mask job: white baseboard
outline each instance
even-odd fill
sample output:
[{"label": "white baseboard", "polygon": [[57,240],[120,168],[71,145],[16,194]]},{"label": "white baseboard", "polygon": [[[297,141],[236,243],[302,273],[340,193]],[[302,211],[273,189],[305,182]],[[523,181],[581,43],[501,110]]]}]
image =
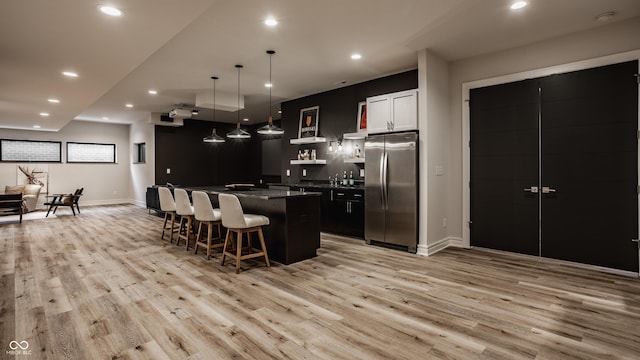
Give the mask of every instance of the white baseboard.
[{"label": "white baseboard", "polygon": [[96,200],[92,200],[84,201],[81,198],[79,203],[80,207],[85,206],[93,206],[108,205],[127,204],[131,204],[134,202],[130,199],[116,199]]},{"label": "white baseboard", "polygon": [[[110,205],[131,204],[139,207],[146,208],[146,201],[137,201],[134,199],[117,199],[97,200],[83,201],[82,198],[79,204],[81,209],[86,206],[105,206]],[[46,211],[48,207],[42,203],[38,203],[36,210],[42,210]]]},{"label": "white baseboard", "polygon": [[423,244],[418,244],[417,254],[423,256],[430,256],[450,246],[455,247],[463,247],[463,238],[453,237],[446,237],[434,243],[425,245]]}]

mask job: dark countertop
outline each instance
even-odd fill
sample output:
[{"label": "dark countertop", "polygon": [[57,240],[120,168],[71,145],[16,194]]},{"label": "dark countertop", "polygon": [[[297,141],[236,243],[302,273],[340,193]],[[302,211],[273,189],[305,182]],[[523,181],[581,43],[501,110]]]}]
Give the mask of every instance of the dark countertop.
[{"label": "dark countertop", "polygon": [[268,200],[270,199],[285,198],[312,196],[320,196],[323,194],[319,192],[306,192],[282,190],[255,188],[247,190],[233,190],[226,188],[223,186],[193,186],[189,187],[184,187],[185,190],[191,191],[195,190],[199,191],[203,191],[214,194],[224,193],[233,194],[239,197],[249,197]]},{"label": "dark countertop", "polygon": [[303,187],[306,189],[311,189],[315,188],[320,189],[338,189],[347,190],[351,189],[358,190],[364,190],[365,188],[363,182],[356,182],[356,184],[352,186],[347,185],[347,186],[343,185],[333,186],[326,182],[306,182],[302,182],[294,183],[269,183],[268,185],[280,186],[297,187]]}]

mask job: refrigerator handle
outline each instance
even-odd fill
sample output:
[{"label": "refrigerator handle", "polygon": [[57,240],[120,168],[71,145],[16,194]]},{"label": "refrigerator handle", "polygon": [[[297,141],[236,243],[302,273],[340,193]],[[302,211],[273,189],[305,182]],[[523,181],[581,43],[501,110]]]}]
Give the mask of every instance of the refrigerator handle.
[{"label": "refrigerator handle", "polygon": [[388,154],[385,152],[383,156],[383,175],[382,179],[383,189],[383,205],[385,210],[389,209],[388,208],[388,189],[387,182],[388,160]]},{"label": "refrigerator handle", "polygon": [[384,152],[380,158],[379,172],[380,180],[379,182],[380,190],[381,201],[383,209],[386,208],[385,189],[385,156]]}]

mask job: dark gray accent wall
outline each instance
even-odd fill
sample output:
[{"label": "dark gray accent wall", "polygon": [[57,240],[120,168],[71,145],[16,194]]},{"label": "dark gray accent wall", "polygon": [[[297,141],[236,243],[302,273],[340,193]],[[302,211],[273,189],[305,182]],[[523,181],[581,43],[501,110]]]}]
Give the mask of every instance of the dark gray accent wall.
[{"label": "dark gray accent wall", "polygon": [[[335,176],[336,172],[342,176],[344,170],[354,173],[354,178],[359,179],[359,169],[363,168],[363,164],[352,164],[344,163],[342,155],[331,154],[327,152],[329,141],[334,141],[342,136],[342,133],[356,132],[358,103],[366,100],[367,97],[418,88],[418,73],[417,69],[409,71],[305,97],[281,103],[282,116],[280,121],[285,132],[282,142],[281,177],[283,182],[293,182],[313,180],[328,181],[329,176]],[[289,139],[298,138],[298,130],[300,110],[314,106],[319,106],[318,136],[327,138],[327,143],[303,145],[290,145]],[[327,165],[290,165],[290,160],[297,158],[298,149],[316,149],[318,159],[327,159]],[[302,169],[306,169],[307,177],[302,177]],[[291,172],[291,177],[285,176],[288,168]]]},{"label": "dark gray accent wall", "polygon": [[[261,147],[254,128],[242,127],[251,132],[253,137],[247,140],[235,139],[226,139],[226,143],[206,143],[202,141],[203,137],[210,135],[214,126],[219,135],[223,136],[234,128],[236,124],[218,123],[204,121],[185,119],[182,127],[155,126],[156,162],[155,180],[157,184],[164,184],[168,182],[181,185],[222,185],[232,183],[254,183],[259,178],[261,170]],[[166,173],[167,168],[171,168],[171,174]]]}]

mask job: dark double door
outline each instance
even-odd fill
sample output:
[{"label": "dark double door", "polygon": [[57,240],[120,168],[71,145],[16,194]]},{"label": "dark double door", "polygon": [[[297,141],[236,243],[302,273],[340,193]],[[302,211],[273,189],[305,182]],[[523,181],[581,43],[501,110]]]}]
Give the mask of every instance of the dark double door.
[{"label": "dark double door", "polygon": [[634,61],[574,72],[475,89],[470,92],[471,160],[471,245],[638,272],[638,246],[632,239],[638,239],[638,85],[637,80],[638,62]]}]

